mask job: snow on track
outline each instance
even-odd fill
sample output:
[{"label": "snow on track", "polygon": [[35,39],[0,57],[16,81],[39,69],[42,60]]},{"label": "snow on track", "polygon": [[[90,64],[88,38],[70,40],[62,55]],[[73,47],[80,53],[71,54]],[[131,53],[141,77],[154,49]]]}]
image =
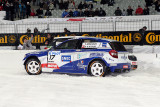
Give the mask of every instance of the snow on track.
[{"label": "snow on track", "polygon": [[156,54],[136,54],[139,60],[139,68],[136,70],[129,73],[121,74],[115,77],[109,76],[102,78],[93,77],[87,76],[82,75],[82,76],[62,74],[48,73],[44,73],[40,75],[36,76],[31,76],[26,73],[22,64],[23,55],[29,51],[0,51],[0,107],[159,107],[160,105],[160,65],[160,59],[156,58]]}]

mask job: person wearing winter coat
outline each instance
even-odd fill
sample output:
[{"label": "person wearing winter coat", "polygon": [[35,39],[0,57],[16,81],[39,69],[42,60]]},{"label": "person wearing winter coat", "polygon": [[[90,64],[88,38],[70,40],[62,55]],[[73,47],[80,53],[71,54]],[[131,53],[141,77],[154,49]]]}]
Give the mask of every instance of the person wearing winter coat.
[{"label": "person wearing winter coat", "polygon": [[70,17],[69,16],[69,14],[67,9],[65,9],[65,10],[62,14],[62,18]]},{"label": "person wearing winter coat", "polygon": [[31,7],[29,2],[27,2],[26,9],[26,13],[27,19],[30,15],[31,11]]},{"label": "person wearing winter coat", "polygon": [[22,3],[23,4],[19,4],[20,14],[20,19],[23,18],[24,20],[26,13],[26,6]]},{"label": "person wearing winter coat", "polygon": [[75,17],[79,17],[79,12],[77,8],[73,13],[74,18]]},{"label": "person wearing winter coat", "polygon": [[46,17],[52,16],[52,14],[48,8],[45,14],[45,16],[48,16]]},{"label": "person wearing winter coat", "polygon": [[49,6],[49,10],[52,10],[50,11],[54,10],[54,6],[53,2],[50,2]]},{"label": "person wearing winter coat", "polygon": [[30,40],[25,39],[27,38],[24,39],[23,48],[21,49],[26,50],[30,50],[34,49],[32,45],[32,41],[34,38],[32,33]]},{"label": "person wearing winter coat", "polygon": [[88,8],[86,8],[84,12],[84,16],[87,17],[89,17],[90,13],[88,10]]},{"label": "person wearing winter coat", "polygon": [[121,16],[122,14],[122,12],[118,6],[116,11],[115,9],[115,16]]},{"label": "person wearing winter coat", "polygon": [[81,8],[79,12],[79,17],[84,17],[84,13]]},{"label": "person wearing winter coat", "polygon": [[149,15],[149,9],[146,5],[143,11],[143,15]]},{"label": "person wearing winter coat", "polygon": [[143,14],[143,10],[140,5],[139,7],[138,5],[138,9],[137,7],[135,14],[138,15],[142,15]]},{"label": "person wearing winter coat", "polygon": [[132,16],[133,15],[133,11],[135,11],[130,7],[132,6],[128,6],[127,13],[128,16]]},{"label": "person wearing winter coat", "polygon": [[99,16],[102,16],[100,17],[105,16],[106,16],[106,13],[101,7],[99,11]]}]

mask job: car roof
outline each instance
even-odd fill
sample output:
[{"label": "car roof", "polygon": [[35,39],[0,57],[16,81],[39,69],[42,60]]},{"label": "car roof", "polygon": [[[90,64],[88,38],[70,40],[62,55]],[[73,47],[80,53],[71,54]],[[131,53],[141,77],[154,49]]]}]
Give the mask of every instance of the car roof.
[{"label": "car roof", "polygon": [[116,40],[109,39],[101,38],[94,37],[82,36],[64,36],[62,37],[55,37],[55,39],[66,39],[64,38],[68,39],[66,38],[71,39],[92,39],[105,41],[110,42],[115,42]]}]

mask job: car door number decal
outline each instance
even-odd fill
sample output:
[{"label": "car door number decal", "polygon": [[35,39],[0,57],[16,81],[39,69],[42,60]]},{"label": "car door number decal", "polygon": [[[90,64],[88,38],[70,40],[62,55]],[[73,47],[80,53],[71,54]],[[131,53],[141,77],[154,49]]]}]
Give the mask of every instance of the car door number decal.
[{"label": "car door number decal", "polygon": [[48,62],[54,62],[54,60],[56,56],[60,56],[60,51],[49,51],[48,54]]}]

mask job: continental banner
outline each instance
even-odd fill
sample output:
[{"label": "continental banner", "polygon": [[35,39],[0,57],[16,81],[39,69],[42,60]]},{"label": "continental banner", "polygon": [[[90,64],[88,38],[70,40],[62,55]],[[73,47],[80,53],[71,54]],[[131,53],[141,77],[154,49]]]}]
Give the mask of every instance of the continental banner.
[{"label": "continental banner", "polygon": [[[160,45],[160,31],[149,31],[143,32],[127,31],[125,32],[102,32],[104,33],[96,32],[90,32],[76,33],[78,32],[70,33],[66,33],[68,34],[62,33],[50,33],[52,36],[53,37],[72,36],[85,36],[92,37],[103,38],[116,40],[121,42],[125,45]],[[24,39],[26,38],[28,40],[31,38],[31,34],[0,34],[0,46],[18,46],[19,44],[23,44]],[[48,33],[43,34],[39,33],[41,34],[33,34],[34,36],[34,38],[32,42],[33,45],[38,45],[42,46],[47,38],[46,38]]]}]

